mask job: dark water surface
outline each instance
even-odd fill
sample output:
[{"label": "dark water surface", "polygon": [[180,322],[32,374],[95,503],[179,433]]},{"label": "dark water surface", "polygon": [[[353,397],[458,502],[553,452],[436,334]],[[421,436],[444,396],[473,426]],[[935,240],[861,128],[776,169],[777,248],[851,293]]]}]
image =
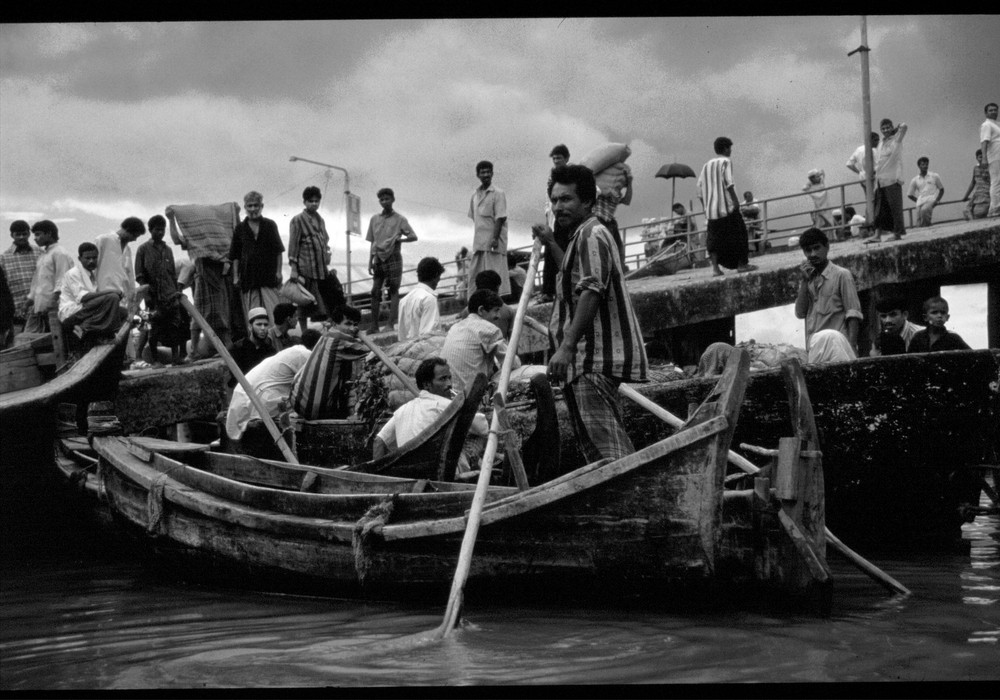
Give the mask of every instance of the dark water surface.
[{"label": "dark water surface", "polygon": [[276,595],[212,588],[175,580],[144,566],[124,544],[77,521],[48,527],[42,536],[34,529],[5,526],[0,593],[0,690],[280,688],[284,687],[454,685],[795,682],[800,683],[899,681],[995,681],[1000,675],[1000,518],[981,516],[964,528],[972,553],[908,555],[904,560],[872,556],[872,560],[913,590],[911,598],[892,597],[833,553],[830,557],[836,579],[832,617],[745,610],[691,613],[470,605],[465,612],[466,626],[452,639],[403,652],[384,645],[388,640],[434,628],[440,621],[443,608]]}]

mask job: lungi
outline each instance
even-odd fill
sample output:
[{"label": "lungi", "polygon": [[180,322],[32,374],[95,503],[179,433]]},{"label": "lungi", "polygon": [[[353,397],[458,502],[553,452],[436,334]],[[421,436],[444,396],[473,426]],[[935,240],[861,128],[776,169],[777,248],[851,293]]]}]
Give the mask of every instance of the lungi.
[{"label": "lungi", "polygon": [[635,449],[623,427],[622,417],[617,398],[619,381],[596,373],[585,373],[577,376],[563,387],[563,391],[572,420],[573,428],[588,464],[604,458],[615,460],[633,453]]},{"label": "lungi", "polygon": [[734,209],[728,216],[720,219],[708,219],[706,249],[709,254],[715,253],[719,265],[731,269],[735,269],[748,263],[748,232],[743,218],[738,209]]}]

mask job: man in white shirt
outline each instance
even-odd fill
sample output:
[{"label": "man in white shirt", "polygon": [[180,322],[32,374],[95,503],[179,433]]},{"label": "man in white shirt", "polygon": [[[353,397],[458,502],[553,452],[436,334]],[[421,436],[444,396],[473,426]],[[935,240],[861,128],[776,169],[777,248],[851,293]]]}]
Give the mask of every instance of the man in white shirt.
[{"label": "man in white shirt", "polygon": [[129,217],[122,221],[118,232],[98,235],[95,240],[99,255],[96,274],[98,288],[105,290],[116,290],[122,293],[122,298],[126,303],[130,303],[136,288],[135,276],[131,249],[128,245],[147,232],[144,222],[137,217]]},{"label": "man in white shirt", "polygon": [[[246,379],[259,397],[272,417],[276,416],[288,398],[297,373],[306,363],[321,334],[316,329],[308,329],[301,334],[302,343],[285,349],[261,361],[246,374]],[[225,429],[229,439],[240,440],[252,419],[260,419],[255,407],[243,388],[241,383],[234,390],[226,416]]]},{"label": "man in white shirt", "polygon": [[124,321],[127,312],[119,304],[122,298],[121,292],[114,290],[100,290],[97,285],[95,271],[98,265],[98,248],[93,242],[83,242],[78,249],[79,256],[76,265],[64,275],[61,283],[58,314],[64,330],[71,330],[77,337],[97,340],[114,335]]},{"label": "man in white shirt", "polygon": [[42,219],[32,225],[31,230],[35,238],[35,242],[42,252],[38,259],[25,304],[25,332],[49,332],[48,311],[57,309],[56,295],[60,287],[63,276],[75,265],[74,259],[59,243],[58,227],[51,221]]},{"label": "man in white shirt", "polygon": [[[444,412],[452,401],[452,377],[448,362],[440,357],[431,357],[422,361],[415,374],[415,380],[420,391],[419,395],[396,410],[390,419],[377,435],[373,443],[373,459],[377,459],[392,451],[396,451],[418,435]],[[483,413],[476,413],[469,434],[482,437],[487,435],[489,426]]]},{"label": "man in white shirt", "polygon": [[917,226],[931,226],[933,208],[938,204],[944,194],[944,187],[939,175],[929,171],[929,159],[926,155],[918,158],[919,175],[913,178],[910,182],[907,195],[910,200],[916,202],[917,218]]},{"label": "man in white shirt", "polygon": [[882,138],[875,167],[876,190],[874,200],[874,225],[876,229],[874,241],[880,241],[883,233],[892,233],[895,240],[899,240],[906,232],[903,218],[902,179],[902,142],[908,128],[904,122],[895,127],[890,119],[883,119],[880,123]]},{"label": "man in white shirt", "polygon": [[[846,167],[858,175],[863,191],[866,187],[865,155],[866,149],[863,143],[854,152],[847,162]],[[877,153],[874,153],[878,146],[880,138],[878,132],[871,132],[870,137],[871,148],[873,151],[873,162],[877,161]]]},{"label": "man in white shirt", "polygon": [[990,176],[990,207],[987,216],[1000,216],[1000,126],[997,121],[998,115],[998,103],[991,102],[986,105],[984,110],[987,118],[980,127],[980,146],[983,156],[982,164],[987,166]]},{"label": "man in white shirt", "polygon": [[437,328],[440,320],[436,289],[445,269],[436,257],[425,257],[418,262],[417,271],[418,284],[403,297],[399,304],[398,319],[398,341],[404,341],[432,331]]},{"label": "man in white shirt", "polygon": [[[492,290],[478,289],[471,295],[468,305],[469,315],[449,328],[441,354],[450,365],[456,390],[463,392],[479,372],[491,377],[502,362],[508,350],[502,331],[496,324],[504,305],[499,295]],[[515,359],[514,367],[518,366]]]},{"label": "man in white shirt", "polygon": [[850,233],[853,238],[858,238],[860,235],[861,226],[866,223],[866,218],[856,213],[854,207],[848,206],[844,208],[845,215],[844,220],[850,228]]}]

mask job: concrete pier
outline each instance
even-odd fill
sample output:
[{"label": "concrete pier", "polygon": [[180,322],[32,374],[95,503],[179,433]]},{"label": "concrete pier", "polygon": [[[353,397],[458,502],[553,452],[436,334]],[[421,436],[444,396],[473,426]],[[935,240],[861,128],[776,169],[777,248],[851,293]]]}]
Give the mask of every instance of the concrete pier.
[{"label": "concrete pier", "polygon": [[[793,249],[774,251],[750,259],[759,269],[746,273],[727,271],[723,277],[713,277],[710,267],[687,269],[668,276],[639,278],[627,284],[645,336],[649,339],[667,336],[674,350],[685,344],[689,352],[720,339],[730,343],[733,319],[736,315],[793,303],[797,294],[802,253],[797,246]],[[957,222],[912,229],[900,241],[886,240],[870,244],[858,239],[831,243],[830,260],[852,272],[860,293],[873,291],[877,294],[890,290],[914,298],[917,309],[927,294],[945,284],[986,282],[989,286],[989,343],[991,347],[1000,347],[1000,310],[998,304],[1000,277],[1000,219],[993,218],[968,222]],[[544,322],[548,317],[550,305],[532,307],[532,315]],[[696,342],[684,344],[679,329],[695,332]],[[911,318],[920,318],[911,311]],[[861,336],[868,335],[864,327]]]}]

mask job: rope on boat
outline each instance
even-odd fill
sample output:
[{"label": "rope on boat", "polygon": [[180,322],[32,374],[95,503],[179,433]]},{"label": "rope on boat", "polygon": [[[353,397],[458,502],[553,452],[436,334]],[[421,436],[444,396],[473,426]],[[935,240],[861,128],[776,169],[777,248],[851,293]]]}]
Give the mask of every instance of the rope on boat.
[{"label": "rope on boat", "polygon": [[376,527],[380,527],[387,524],[393,512],[396,500],[396,494],[390,494],[379,503],[371,507],[355,524],[352,537],[352,544],[355,560],[355,566],[359,581],[362,585],[372,563],[369,552],[370,548],[371,531]]},{"label": "rope on boat", "polygon": [[169,478],[169,474],[161,474],[151,482],[147,496],[147,523],[146,528],[147,534],[152,535],[160,534],[164,510],[163,505],[163,494],[165,482]]}]

